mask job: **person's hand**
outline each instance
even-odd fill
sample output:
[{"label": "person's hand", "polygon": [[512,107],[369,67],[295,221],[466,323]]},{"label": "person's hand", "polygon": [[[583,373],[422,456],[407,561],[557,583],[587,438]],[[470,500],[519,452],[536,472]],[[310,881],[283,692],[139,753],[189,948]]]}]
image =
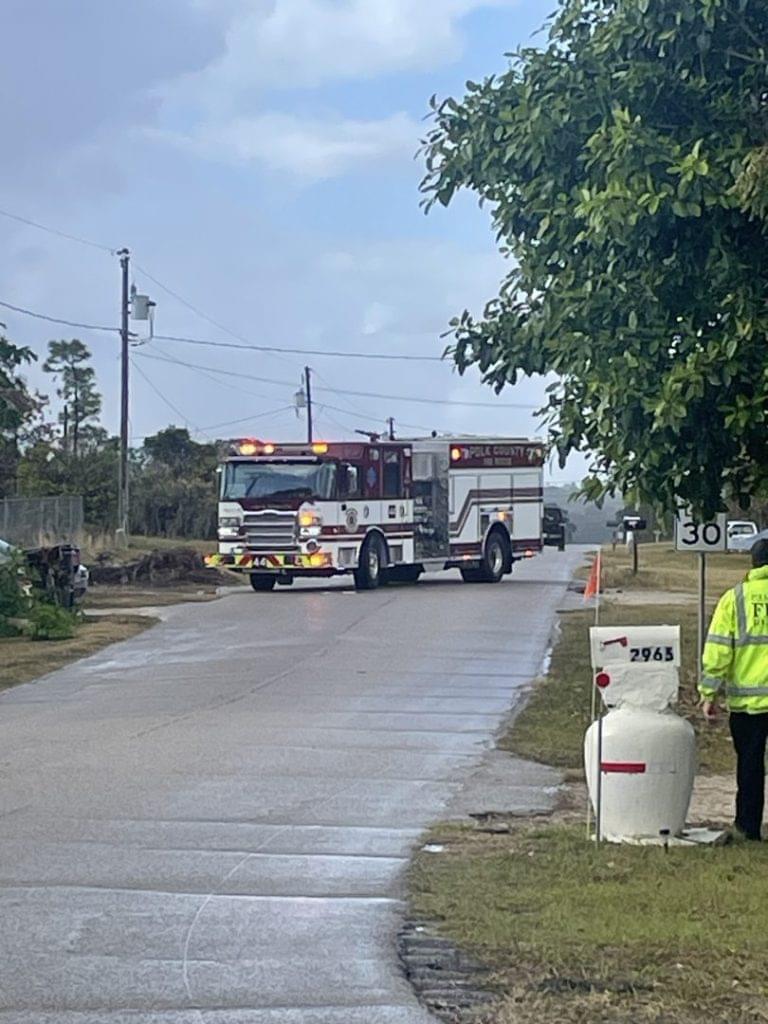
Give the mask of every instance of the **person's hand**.
[{"label": "person's hand", "polygon": [[708,723],[713,723],[717,721],[718,715],[718,708],[716,702],[711,700],[704,700],[702,703],[702,712],[705,719]]}]

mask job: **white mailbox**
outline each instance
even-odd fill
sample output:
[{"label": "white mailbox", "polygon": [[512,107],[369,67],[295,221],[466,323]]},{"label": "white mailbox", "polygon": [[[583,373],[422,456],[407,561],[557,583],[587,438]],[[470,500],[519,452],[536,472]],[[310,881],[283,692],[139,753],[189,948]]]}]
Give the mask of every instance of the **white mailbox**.
[{"label": "white mailbox", "polygon": [[593,723],[585,738],[585,765],[590,796],[597,814],[598,794],[601,837],[616,841],[678,835],[683,829],[692,791],[695,771],[695,743],[693,727],[671,710],[678,697],[681,656],[679,626],[594,627],[589,633],[595,684],[608,711],[602,721]]}]

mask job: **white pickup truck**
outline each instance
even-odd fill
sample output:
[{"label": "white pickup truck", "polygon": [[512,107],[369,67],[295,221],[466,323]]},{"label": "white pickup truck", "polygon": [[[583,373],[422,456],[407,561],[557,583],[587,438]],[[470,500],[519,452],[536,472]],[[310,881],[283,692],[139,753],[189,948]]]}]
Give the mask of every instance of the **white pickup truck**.
[{"label": "white pickup truck", "polygon": [[734,520],[727,523],[727,551],[734,552],[748,553],[757,538],[758,532],[758,525],[753,521]]}]

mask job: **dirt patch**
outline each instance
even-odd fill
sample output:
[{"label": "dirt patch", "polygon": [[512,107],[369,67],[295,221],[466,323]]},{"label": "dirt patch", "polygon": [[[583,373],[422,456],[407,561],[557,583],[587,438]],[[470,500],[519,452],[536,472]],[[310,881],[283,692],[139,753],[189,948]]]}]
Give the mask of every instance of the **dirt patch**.
[{"label": "dirt patch", "polygon": [[613,604],[643,606],[656,606],[663,605],[667,606],[692,604],[697,601],[697,597],[694,593],[649,590],[631,590],[627,591],[617,590],[606,591],[604,597]]},{"label": "dirt patch", "polygon": [[694,790],[688,817],[691,822],[697,824],[711,824],[715,826],[724,827],[730,824],[734,819],[736,789],[735,774],[700,776],[695,781]]},{"label": "dirt patch", "polygon": [[151,608],[165,607],[183,603],[203,603],[216,600],[220,595],[218,587],[203,587],[195,584],[160,587],[153,589],[149,587],[127,585],[101,585],[90,589],[87,599],[87,610],[95,613],[101,610]]}]

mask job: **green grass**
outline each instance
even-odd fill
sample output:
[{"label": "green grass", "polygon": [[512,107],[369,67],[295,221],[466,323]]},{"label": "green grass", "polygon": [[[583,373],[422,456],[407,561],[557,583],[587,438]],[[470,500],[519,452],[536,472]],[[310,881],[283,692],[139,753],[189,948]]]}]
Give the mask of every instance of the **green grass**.
[{"label": "green grass", "polygon": [[703,1020],[736,1024],[766,1020],[768,936],[764,920],[764,889],[760,880],[768,869],[768,848],[754,844],[690,850],[605,846],[599,849],[585,839],[583,827],[544,826],[521,828],[501,837],[446,824],[431,834],[431,841],[447,844],[444,854],[419,853],[410,872],[413,912],[420,918],[441,922],[441,932],[494,968],[494,985],[504,996],[488,1020],[506,1024],[601,1022],[613,1024],[698,1024]]},{"label": "green grass", "polygon": [[[581,769],[583,737],[590,720],[592,670],[590,663],[588,631],[594,620],[593,611],[564,613],[560,618],[560,635],[554,649],[548,675],[538,683],[529,701],[500,742],[502,748],[529,759],[569,769]],[[726,772],[733,770],[734,758],[725,715],[715,727],[705,723],[698,711],[698,696],[696,692],[696,609],[694,605],[644,606],[607,604],[602,608],[601,625],[681,624],[682,630],[682,656],[683,660],[679,711],[688,717],[696,729],[700,772],[706,774]]]}]

